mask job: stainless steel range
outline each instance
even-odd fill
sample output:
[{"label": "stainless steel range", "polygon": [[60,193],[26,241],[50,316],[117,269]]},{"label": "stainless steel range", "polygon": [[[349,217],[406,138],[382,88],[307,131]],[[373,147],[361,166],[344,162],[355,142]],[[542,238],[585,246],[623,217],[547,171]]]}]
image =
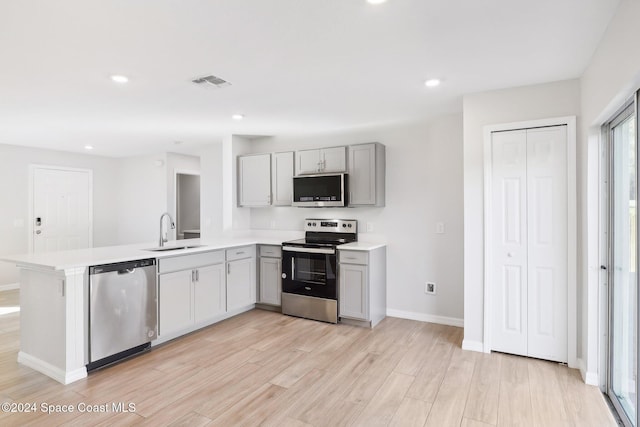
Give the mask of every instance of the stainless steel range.
[{"label": "stainless steel range", "polygon": [[306,238],[282,243],[282,312],[285,314],[333,323],[337,323],[338,315],[337,246],[346,243],[357,241],[357,220],[350,220],[306,219],[304,229]]}]

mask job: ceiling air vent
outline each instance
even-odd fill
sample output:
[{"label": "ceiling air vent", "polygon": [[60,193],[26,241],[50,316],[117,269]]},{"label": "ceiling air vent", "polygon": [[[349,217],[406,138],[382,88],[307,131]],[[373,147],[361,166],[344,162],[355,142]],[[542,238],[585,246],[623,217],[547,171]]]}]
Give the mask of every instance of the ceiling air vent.
[{"label": "ceiling air vent", "polygon": [[219,77],[212,75],[207,76],[199,77],[192,80],[193,83],[206,87],[222,88],[223,87],[229,86],[232,84]]}]

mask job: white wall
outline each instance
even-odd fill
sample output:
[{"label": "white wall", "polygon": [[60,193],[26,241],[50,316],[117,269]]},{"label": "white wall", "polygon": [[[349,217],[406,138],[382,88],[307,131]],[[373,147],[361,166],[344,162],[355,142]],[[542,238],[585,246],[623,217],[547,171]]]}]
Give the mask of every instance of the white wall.
[{"label": "white wall", "polygon": [[[117,204],[118,174],[118,160],[105,157],[6,145],[0,145],[0,218],[0,254],[8,255],[28,252],[28,226],[29,164],[40,164],[89,169],[93,170],[93,221],[94,231],[93,240],[94,246],[101,246],[117,244],[118,219],[113,207]],[[18,271],[12,264],[0,262],[0,285],[16,283],[18,279]]]},{"label": "white wall", "polygon": [[482,348],[483,338],[484,246],[483,223],[483,127],[488,125],[566,116],[579,116],[580,100],[578,79],[467,95],[463,99],[464,135],[464,314],[464,334],[465,346],[472,348]]},{"label": "white wall", "polygon": [[206,239],[214,238],[223,232],[223,164],[225,163],[223,159],[223,145],[221,141],[210,145],[200,151],[201,177],[201,238]]},{"label": "white wall", "polygon": [[[332,217],[358,219],[360,228],[359,235],[361,240],[380,238],[387,240],[387,304],[390,315],[461,325],[463,316],[462,233],[463,190],[462,185],[462,118],[460,114],[441,117],[436,120],[422,123],[370,128],[333,134],[265,138],[251,142],[253,153],[282,151],[370,142],[380,142],[386,145],[386,208],[309,209],[286,207],[251,208],[250,227],[256,229],[302,230],[303,219],[309,217]],[[424,290],[426,280],[437,283],[437,296],[425,295]],[[446,234],[435,234],[437,221],[445,222]],[[366,233],[365,228],[367,221],[374,225],[374,233]]]},{"label": "white wall", "polygon": [[159,242],[159,221],[161,214],[167,211],[167,156],[165,152],[160,154],[132,157],[119,159],[119,184],[117,202],[113,210],[117,211],[118,229],[118,244],[127,244],[147,242]]},{"label": "white wall", "polygon": [[585,237],[582,269],[586,286],[580,304],[580,315],[583,320],[580,351],[584,364],[581,368],[587,381],[596,384],[604,380],[604,340],[605,330],[600,331],[600,323],[605,315],[601,310],[606,304],[605,276],[601,281],[599,265],[605,261],[599,252],[601,246],[599,230],[599,184],[600,128],[640,87],[640,56],[637,52],[640,38],[640,2],[636,0],[623,0],[608,27],[606,32],[580,81],[581,86],[582,132],[584,136],[582,144],[578,144],[579,151],[580,179],[581,184],[579,198],[582,202],[581,208],[584,216],[581,233]]}]

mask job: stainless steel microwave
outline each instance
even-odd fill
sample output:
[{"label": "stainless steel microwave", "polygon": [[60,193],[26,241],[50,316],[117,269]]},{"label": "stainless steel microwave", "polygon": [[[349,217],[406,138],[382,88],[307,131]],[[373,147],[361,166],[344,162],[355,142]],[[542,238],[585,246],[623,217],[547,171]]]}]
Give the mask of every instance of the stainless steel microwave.
[{"label": "stainless steel microwave", "polygon": [[344,207],[348,206],[347,196],[348,192],[348,174],[342,173],[337,174],[329,174],[307,175],[297,176],[293,177],[293,198],[292,205],[300,207]]}]

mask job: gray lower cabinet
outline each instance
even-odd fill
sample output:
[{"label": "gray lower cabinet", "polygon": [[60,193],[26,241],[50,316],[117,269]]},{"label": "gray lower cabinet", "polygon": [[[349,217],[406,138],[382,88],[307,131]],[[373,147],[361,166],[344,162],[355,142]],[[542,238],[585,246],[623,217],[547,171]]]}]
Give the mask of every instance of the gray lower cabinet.
[{"label": "gray lower cabinet", "polygon": [[[159,330],[159,337],[165,337],[182,332],[220,316],[226,312],[226,295],[224,269],[224,255],[222,251],[187,255],[159,260],[158,292]],[[202,265],[207,263],[217,263],[209,265]]]},{"label": "gray lower cabinet", "polygon": [[256,303],[256,282],[255,278],[256,274],[255,253],[255,246],[247,246],[245,247],[235,248],[226,250],[227,266],[227,274],[226,278],[227,288],[227,311],[243,308]]},{"label": "gray lower cabinet", "polygon": [[364,265],[358,265],[346,264],[340,263],[340,270],[339,278],[340,286],[340,316],[365,321],[369,320],[368,271],[368,266]]},{"label": "gray lower cabinet", "polygon": [[349,319],[358,321],[372,328],[386,316],[386,247],[380,247],[369,251],[339,250],[339,316],[343,319]]},{"label": "gray lower cabinet", "polygon": [[160,275],[158,279],[159,295],[159,315],[158,336],[165,336],[180,331],[189,327],[193,322],[191,315],[192,297],[192,291],[191,270],[187,271],[179,271]]},{"label": "gray lower cabinet", "polygon": [[224,269],[224,263],[200,268],[196,270],[196,280],[194,283],[194,319],[195,323],[200,323],[209,319],[213,318],[226,312],[226,287]]},{"label": "gray lower cabinet", "polygon": [[258,303],[267,304],[277,306],[281,306],[281,250],[280,246],[262,245],[259,248],[260,261],[259,268],[259,292]]}]

